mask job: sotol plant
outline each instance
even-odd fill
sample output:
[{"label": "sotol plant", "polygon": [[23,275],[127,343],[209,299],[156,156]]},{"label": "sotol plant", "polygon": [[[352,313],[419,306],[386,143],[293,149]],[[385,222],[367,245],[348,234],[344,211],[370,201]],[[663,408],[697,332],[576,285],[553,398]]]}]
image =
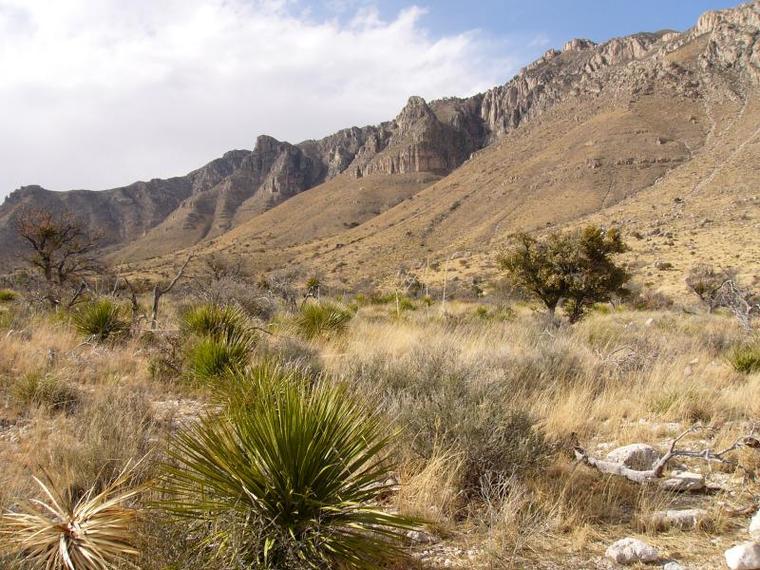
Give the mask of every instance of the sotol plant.
[{"label": "sotol plant", "polygon": [[301,335],[307,339],[311,339],[332,334],[338,334],[344,331],[354,314],[348,308],[338,304],[327,302],[319,302],[317,303],[307,303],[302,306],[295,318],[295,325]]},{"label": "sotol plant", "polygon": [[223,340],[239,336],[247,331],[247,317],[239,308],[231,306],[210,304],[193,307],[183,315],[181,324],[183,332],[203,337],[210,337]]},{"label": "sotol plant", "polygon": [[191,309],[183,316],[181,326],[184,333],[192,337],[187,354],[187,365],[191,377],[202,382],[207,382],[222,375],[230,369],[242,368],[247,364],[249,355],[254,346],[254,338],[245,315],[242,311],[234,307],[218,305],[201,305]]},{"label": "sotol plant", "polygon": [[87,303],[74,313],[73,320],[76,330],[81,334],[99,341],[113,340],[129,332],[129,323],[124,317],[122,308],[109,299],[101,299]]},{"label": "sotol plant", "polygon": [[131,526],[138,513],[125,504],[141,492],[141,488],[126,489],[131,477],[132,469],[129,465],[115,480],[98,494],[92,488],[76,500],[71,493],[61,492],[49,479],[47,484],[35,478],[45,496],[44,500],[31,500],[21,511],[6,513],[0,520],[0,535],[4,535],[1,548],[12,555],[17,554],[33,568],[43,568],[47,570],[110,570],[120,563],[139,554],[132,544]]},{"label": "sotol plant", "polygon": [[390,489],[386,484],[392,467],[385,449],[391,438],[381,417],[362,406],[343,388],[321,381],[314,382],[300,372],[266,362],[238,375],[234,382],[226,382],[227,410],[217,415],[210,415],[176,435],[164,481],[165,507],[175,514],[202,522],[204,527],[219,529],[205,540],[205,546],[218,548],[217,555],[243,557],[249,565],[270,568],[375,568],[403,554],[397,545],[404,531],[418,527],[416,521],[382,511],[377,500]]}]

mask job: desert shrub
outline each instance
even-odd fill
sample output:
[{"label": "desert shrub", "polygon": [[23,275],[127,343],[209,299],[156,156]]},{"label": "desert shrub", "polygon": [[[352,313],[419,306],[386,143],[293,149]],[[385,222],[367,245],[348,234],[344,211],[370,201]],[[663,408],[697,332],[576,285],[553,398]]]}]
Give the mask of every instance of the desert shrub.
[{"label": "desert shrub", "polygon": [[[480,368],[461,364],[458,349],[448,346],[417,348],[402,359],[390,360],[384,355],[359,363],[347,373],[358,381],[402,427],[406,443],[415,456],[427,459],[433,456],[436,449],[442,447],[460,453],[462,461],[461,488],[468,496],[477,496],[484,481],[513,473],[524,475],[539,467],[548,457],[549,447],[529,415],[514,408],[512,404],[518,393],[524,398],[534,386],[527,386],[543,372],[538,370],[531,371],[528,379],[503,377],[496,381],[487,381],[485,377],[497,374],[497,365],[487,372],[488,363],[482,363]],[[525,372],[537,362],[526,364]]]},{"label": "desert shrub", "polygon": [[246,338],[221,340],[210,338],[205,338],[194,343],[188,351],[186,364],[191,378],[198,381],[206,382],[220,376],[230,369],[243,367],[248,361],[252,347]]},{"label": "desert shrub", "polygon": [[87,303],[76,311],[73,316],[73,322],[77,331],[81,334],[99,341],[113,340],[126,334],[129,330],[130,325],[124,314],[122,308],[111,300],[103,298]]},{"label": "desert shrub", "polygon": [[306,339],[313,339],[343,333],[354,314],[345,306],[335,303],[323,301],[319,303],[307,303],[302,306],[294,319],[294,323],[299,333]]},{"label": "desert shrub", "polygon": [[387,560],[402,555],[395,543],[403,531],[415,527],[413,521],[377,509],[377,500],[390,489],[385,483],[393,467],[384,451],[391,439],[383,418],[358,403],[345,388],[322,382],[313,383],[299,372],[264,363],[236,377],[227,413],[206,416],[194,425],[181,431],[174,440],[163,486],[167,498],[164,504],[169,511],[216,529],[202,544],[213,544],[226,556],[234,544],[234,556],[248,565],[267,568],[356,568],[379,567]]},{"label": "desert shrub", "polygon": [[568,233],[554,233],[540,241],[524,233],[516,236],[511,249],[499,255],[499,263],[514,283],[542,302],[552,315],[563,298],[571,322],[577,322],[594,303],[610,301],[613,297],[628,294],[624,286],[631,277],[625,270],[614,263],[612,256],[628,251],[617,229],[604,230],[595,226],[589,226],[584,229]]},{"label": "desert shrub", "polygon": [[13,301],[17,299],[18,295],[15,291],[8,289],[0,289],[0,303],[8,303]]},{"label": "desert shrub", "polygon": [[27,374],[15,382],[12,388],[12,396],[17,403],[24,406],[40,406],[53,411],[72,411],[80,401],[80,392],[53,374],[46,374],[39,372]]},{"label": "desert shrub", "polygon": [[746,344],[737,346],[728,353],[727,359],[733,368],[738,372],[746,374],[751,374],[756,372],[760,372],[760,342],[753,344]]},{"label": "desert shrub", "polygon": [[320,351],[311,344],[305,341],[295,337],[287,337],[283,336],[272,342],[263,345],[257,353],[262,359],[275,360],[286,366],[291,367],[299,368],[315,376],[323,372],[324,368]]},{"label": "desert shrub", "polygon": [[203,337],[207,337],[222,341],[238,338],[248,333],[247,318],[241,309],[232,306],[208,304],[194,307],[187,311],[181,318],[181,327],[183,332]]},{"label": "desert shrub", "polygon": [[239,308],[246,316],[259,319],[263,321],[270,321],[276,314],[278,310],[278,303],[274,294],[256,284],[239,277],[227,276],[220,279],[189,286],[189,297],[192,301],[219,306],[233,306]]}]

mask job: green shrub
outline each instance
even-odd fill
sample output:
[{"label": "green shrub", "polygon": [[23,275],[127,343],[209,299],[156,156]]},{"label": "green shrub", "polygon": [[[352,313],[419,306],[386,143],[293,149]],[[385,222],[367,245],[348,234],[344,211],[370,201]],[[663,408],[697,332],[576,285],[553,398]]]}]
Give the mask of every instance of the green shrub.
[{"label": "green shrub", "polygon": [[225,340],[239,337],[247,333],[248,325],[245,313],[237,307],[220,305],[201,305],[190,309],[183,315],[181,325],[183,332],[192,334],[202,337],[208,337],[220,340]]},{"label": "green shrub", "polygon": [[73,320],[76,330],[81,334],[99,341],[113,340],[128,333],[130,325],[124,316],[124,312],[121,307],[109,299],[100,299],[85,304],[74,313]]},{"label": "green shrub", "polygon": [[249,356],[253,347],[250,338],[245,336],[228,338],[223,340],[209,337],[201,339],[191,345],[187,357],[187,368],[191,378],[201,382],[207,382],[219,377],[230,369],[243,368],[248,362]]},{"label": "green shrub", "polygon": [[17,299],[19,295],[15,291],[8,289],[0,289],[0,303],[6,303],[11,302]]},{"label": "green shrub", "polygon": [[53,411],[72,411],[80,401],[80,395],[78,391],[53,375],[36,372],[25,375],[12,386],[12,395],[16,403],[27,406],[41,406]]},{"label": "green shrub", "polygon": [[321,302],[319,303],[307,303],[302,306],[295,318],[294,322],[297,329],[302,336],[308,339],[313,339],[319,337],[328,336],[334,334],[339,334],[347,328],[349,322],[354,314],[347,308],[339,304],[327,302]]},{"label": "green shrub", "polygon": [[748,374],[760,372],[760,343],[755,344],[747,344],[735,347],[726,357],[735,370],[741,373]]},{"label": "green shrub", "polygon": [[179,433],[174,440],[163,486],[167,498],[163,506],[177,515],[200,521],[204,527],[214,529],[199,546],[217,548],[219,556],[234,557],[250,568],[377,568],[403,555],[397,544],[403,532],[416,527],[415,521],[382,511],[376,502],[391,489],[385,484],[393,469],[385,450],[389,442],[388,427],[379,415],[358,404],[345,389],[321,381],[314,384],[301,373],[265,363],[235,377],[227,411],[218,415],[209,415]]}]

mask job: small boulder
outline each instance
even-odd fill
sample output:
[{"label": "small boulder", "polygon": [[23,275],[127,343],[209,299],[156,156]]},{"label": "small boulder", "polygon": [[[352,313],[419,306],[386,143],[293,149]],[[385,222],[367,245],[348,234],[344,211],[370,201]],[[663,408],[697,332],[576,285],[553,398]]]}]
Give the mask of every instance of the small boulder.
[{"label": "small boulder", "polygon": [[760,511],[758,511],[751,520],[749,528],[750,535],[757,540],[760,540]]},{"label": "small boulder", "polygon": [[664,489],[677,492],[696,491],[703,489],[705,485],[705,478],[700,474],[687,471],[673,471],[669,478],[664,480],[661,485]]},{"label": "small boulder", "polygon": [[685,569],[682,565],[677,562],[673,561],[670,561],[663,566],[663,570],[685,570]]},{"label": "small boulder", "polygon": [[661,524],[685,529],[688,528],[695,528],[700,520],[706,516],[707,511],[696,508],[691,509],[671,510],[662,511],[655,513],[653,517],[655,522]]},{"label": "small boulder", "polygon": [[631,565],[638,562],[649,563],[658,561],[660,557],[657,550],[650,545],[640,540],[630,537],[619,540],[608,547],[606,551],[605,556],[617,563],[625,565]]},{"label": "small boulder", "polygon": [[653,468],[656,462],[660,459],[660,455],[658,451],[650,445],[640,443],[636,443],[614,449],[607,455],[606,460],[610,462],[621,464],[631,469],[642,471],[648,470]]},{"label": "small boulder", "polygon": [[756,543],[748,542],[733,547],[725,551],[725,557],[727,565],[732,570],[760,570],[760,544]]}]

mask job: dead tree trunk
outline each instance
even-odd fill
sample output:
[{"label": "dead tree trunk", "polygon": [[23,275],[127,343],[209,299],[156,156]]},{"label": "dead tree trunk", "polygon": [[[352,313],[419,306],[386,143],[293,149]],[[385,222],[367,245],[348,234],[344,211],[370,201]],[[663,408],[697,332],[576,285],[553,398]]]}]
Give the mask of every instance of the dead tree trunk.
[{"label": "dead tree trunk", "polygon": [[171,282],[166,287],[161,287],[159,283],[155,285],[153,293],[153,301],[151,317],[151,330],[155,330],[157,326],[159,307],[159,303],[162,296],[170,292],[182,276],[188,264],[193,257],[191,253],[179,270],[177,274]]}]

